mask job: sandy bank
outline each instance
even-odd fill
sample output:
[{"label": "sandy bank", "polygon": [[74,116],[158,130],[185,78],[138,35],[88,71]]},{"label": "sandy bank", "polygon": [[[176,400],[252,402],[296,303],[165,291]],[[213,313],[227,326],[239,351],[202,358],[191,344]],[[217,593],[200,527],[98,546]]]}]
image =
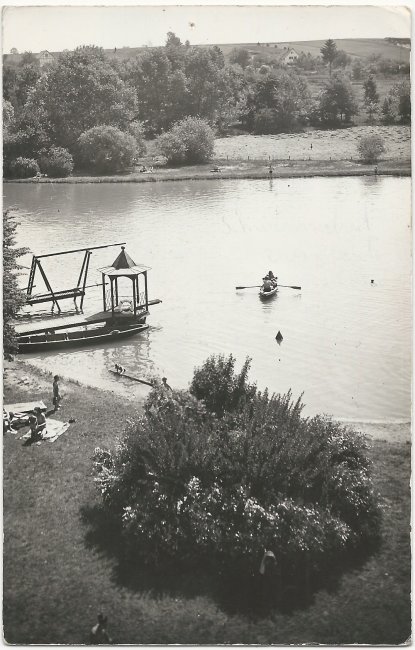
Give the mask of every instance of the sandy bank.
[{"label": "sandy bank", "polygon": [[[4,392],[6,403],[37,400],[43,399],[48,408],[52,408],[52,372],[42,370],[21,359],[17,359],[13,362],[4,362]],[[79,399],[80,388],[87,388],[84,392],[86,399],[91,401],[92,408],[106,399],[115,400],[125,403],[126,407],[135,410],[142,408],[146,396],[137,397],[135,394],[130,401],[127,396],[120,396],[113,391],[108,391],[90,386],[85,387],[82,382],[76,382],[67,378],[61,378],[61,391],[64,396],[63,405],[68,408],[70,403]],[[356,422],[343,422],[348,424],[374,440],[381,440],[393,443],[406,443],[411,441],[411,422],[398,423]],[[74,402],[71,410],[76,411],[76,406]]]}]

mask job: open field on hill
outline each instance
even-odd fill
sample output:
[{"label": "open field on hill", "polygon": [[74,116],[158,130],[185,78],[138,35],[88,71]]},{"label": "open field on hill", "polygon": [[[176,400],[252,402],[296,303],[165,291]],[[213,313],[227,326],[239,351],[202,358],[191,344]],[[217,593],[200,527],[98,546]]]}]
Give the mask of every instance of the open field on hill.
[{"label": "open field on hill", "polygon": [[[374,55],[383,57],[403,64],[410,62],[410,49],[387,41],[384,39],[335,39],[338,50],[343,50],[350,56],[365,59]],[[324,44],[325,40],[317,40],[315,41],[296,41],[281,43],[280,46],[293,47],[298,53],[302,52],[309,53],[314,56],[320,55],[320,49]]]},{"label": "open field on hill", "polygon": [[266,136],[244,135],[222,138],[218,138],[215,143],[215,158],[221,160],[247,160],[248,156],[253,160],[260,159],[265,160],[269,158],[290,160],[343,160],[358,159],[357,145],[360,137],[378,133],[385,141],[386,151],[381,158],[386,160],[399,159],[410,159],[410,126],[363,126],[332,130],[310,130],[304,133],[271,135]]},{"label": "open field on hill", "polygon": [[[43,442],[38,446],[23,447],[20,435],[4,434],[4,492],[4,634],[6,642],[17,644],[83,644],[99,610],[108,614],[110,634],[117,644],[201,644],[242,643],[251,644],[350,643],[391,645],[405,642],[410,634],[410,463],[409,426],[402,427],[399,442],[388,442],[388,426],[378,433],[382,439],[372,442],[370,451],[374,464],[374,482],[384,508],[383,541],[380,550],[360,567],[346,573],[328,590],[318,592],[309,608],[286,614],[276,612],[261,619],[253,619],[241,613],[229,611],[198,575],[184,576],[168,585],[137,566],[123,566],[113,531],[99,517],[99,497],[95,490],[91,473],[91,456],[96,446],[113,448],[128,418],[140,405],[105,392],[63,381],[62,392],[65,396],[60,410],[54,417],[61,420],[76,419],[66,434],[53,443]],[[19,362],[7,366],[5,381],[5,403],[41,398],[51,405],[51,376]]]}]

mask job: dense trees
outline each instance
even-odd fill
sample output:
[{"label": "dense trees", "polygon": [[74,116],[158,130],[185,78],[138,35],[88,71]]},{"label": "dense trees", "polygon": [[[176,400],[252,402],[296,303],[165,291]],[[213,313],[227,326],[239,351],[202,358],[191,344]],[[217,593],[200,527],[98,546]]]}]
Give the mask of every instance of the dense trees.
[{"label": "dense trees", "polygon": [[249,129],[253,129],[257,133],[276,133],[295,129],[303,123],[311,106],[311,96],[305,80],[297,74],[281,70],[276,70],[262,77],[258,77],[253,83],[248,91],[246,103],[246,109],[242,117],[243,121]]},{"label": "dense trees", "polygon": [[3,69],[3,98],[10,101],[16,112],[21,111],[26,102],[29,92],[34,87],[41,76],[41,72],[37,61],[29,61],[23,59],[21,63],[17,68],[5,65]]},{"label": "dense trees", "polygon": [[213,124],[221,125],[232,113],[232,109],[238,103],[242,85],[242,75],[226,65],[220,48],[197,48],[183,45],[171,33],[164,48],[153,48],[129,62],[126,67],[124,78],[136,91],[139,118],[143,121],[147,135],[153,136],[171,127],[173,123],[188,116],[206,118]]},{"label": "dense trees", "polygon": [[34,114],[40,107],[43,114],[42,120],[46,127],[47,134],[53,144],[73,150],[79,137],[84,131],[99,125],[109,125],[125,130],[136,113],[137,108],[135,93],[119,76],[100,47],[78,47],[74,52],[62,53],[56,63],[52,64],[48,73],[42,76],[29,95],[26,108]]},{"label": "dense trees", "polygon": [[20,266],[18,261],[21,256],[27,252],[27,249],[21,248],[16,248],[15,241],[17,224],[15,215],[12,211],[8,210],[3,212],[3,351],[5,359],[10,359],[17,350],[16,335],[13,325],[13,321],[20,309],[25,304],[25,295],[18,285],[18,277]]},{"label": "dense trees", "polygon": [[[78,147],[82,134],[96,127],[112,127],[136,139],[136,155],[143,153],[143,137],[151,139],[170,130],[174,125],[188,117],[206,120],[217,134],[224,133],[234,125],[259,134],[290,132],[310,123],[316,126],[339,126],[350,123],[358,108],[349,80],[352,71],[354,81],[366,77],[362,107],[372,119],[377,113],[382,101],[381,119],[386,124],[410,122],[410,100],[409,83],[396,84],[386,99],[378,97],[375,75],[381,70],[395,73],[402,66],[390,66],[388,60],[373,55],[369,63],[357,59],[353,61],[329,38],[321,49],[322,58],[301,53],[292,66],[285,66],[275,51],[253,52],[237,46],[229,53],[228,64],[220,47],[192,47],[187,41],[184,45],[173,32],[168,32],[164,47],[146,48],[135,57],[126,61],[93,46],[82,46],[71,52],[64,51],[48,66],[40,67],[38,58],[26,52],[19,62],[4,63],[3,72],[4,120],[3,144],[4,168],[8,170],[28,168],[28,162],[13,163],[17,158],[44,161],[51,148],[65,149],[77,164],[82,160]],[[314,83],[312,94],[306,78],[311,79],[314,72],[324,73],[324,63],[329,67],[330,79],[319,97]],[[186,159],[175,143],[171,151],[175,160]],[[66,172],[72,165],[57,163],[54,168]],[[113,138],[111,147],[118,142],[123,149],[122,138]],[[164,141],[165,145],[174,143],[169,136]],[[330,73],[342,67],[342,75]]]}]

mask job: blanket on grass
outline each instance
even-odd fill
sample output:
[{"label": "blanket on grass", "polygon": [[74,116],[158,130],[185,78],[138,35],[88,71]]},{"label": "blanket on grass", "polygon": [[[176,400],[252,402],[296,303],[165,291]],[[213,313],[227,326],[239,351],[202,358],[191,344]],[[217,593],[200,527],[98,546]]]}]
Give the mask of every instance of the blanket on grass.
[{"label": "blanket on grass", "polygon": [[[49,418],[46,422],[46,430],[43,431],[42,438],[37,442],[41,442],[43,440],[48,440],[49,442],[53,442],[68,430],[70,423],[68,422],[62,422]],[[30,439],[31,435],[30,431],[20,437],[22,439],[26,440]]]},{"label": "blanket on grass", "polygon": [[35,401],[31,402],[18,403],[5,405],[2,407],[9,413],[11,412],[15,414],[20,414],[29,413],[33,412],[36,407],[39,407],[43,412],[47,408],[43,401]]}]

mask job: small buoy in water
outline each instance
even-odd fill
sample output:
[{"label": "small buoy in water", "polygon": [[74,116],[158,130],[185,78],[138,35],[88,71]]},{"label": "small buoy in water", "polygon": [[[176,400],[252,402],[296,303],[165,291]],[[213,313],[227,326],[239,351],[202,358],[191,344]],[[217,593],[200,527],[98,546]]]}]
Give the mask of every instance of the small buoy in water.
[{"label": "small buoy in water", "polygon": [[276,338],[277,342],[281,342],[283,339],[283,337],[280,331],[278,331],[278,332],[275,338]]},{"label": "small buoy in water", "polygon": [[371,280],[371,284],[374,284],[374,280],[372,278]]}]

